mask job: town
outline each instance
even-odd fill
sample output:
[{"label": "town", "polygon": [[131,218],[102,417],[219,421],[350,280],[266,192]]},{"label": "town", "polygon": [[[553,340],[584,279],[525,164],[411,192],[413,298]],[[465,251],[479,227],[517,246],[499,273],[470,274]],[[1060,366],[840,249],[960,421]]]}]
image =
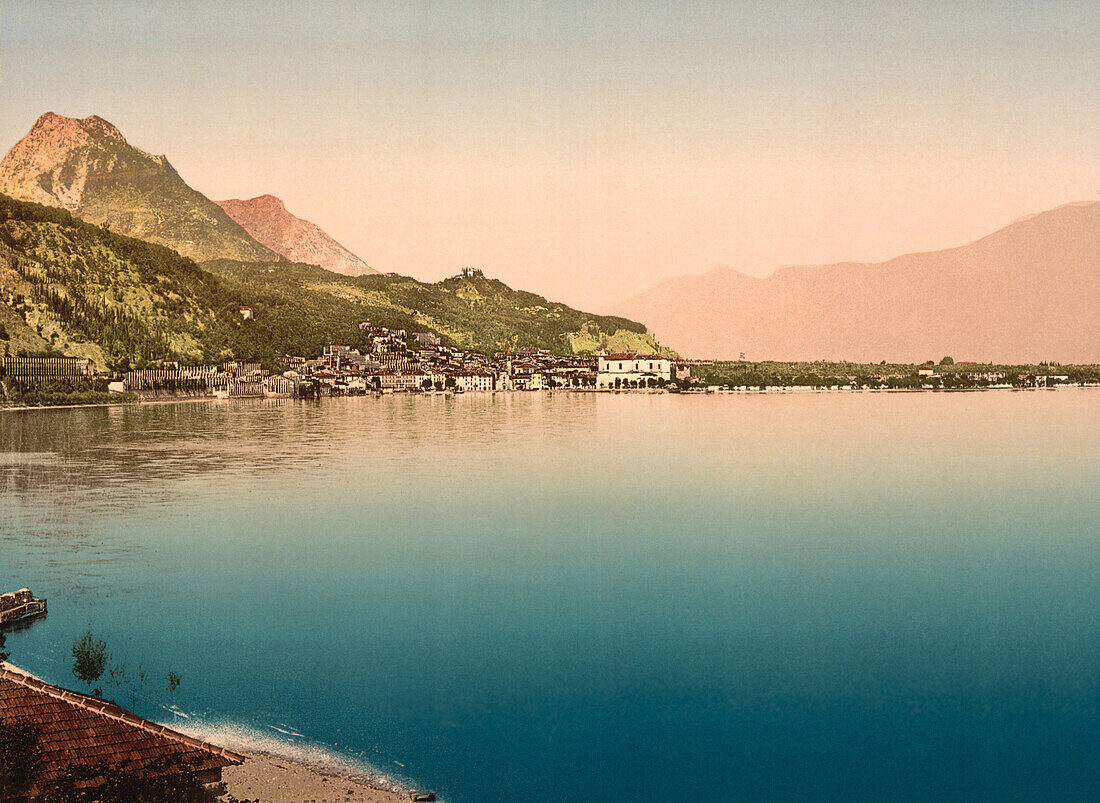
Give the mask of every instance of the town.
[{"label": "town", "polygon": [[541,348],[523,347],[490,355],[445,345],[438,334],[383,327],[364,321],[358,325],[369,348],[329,344],[316,356],[284,355],[274,371],[256,362],[229,360],[217,365],[184,365],[173,361],[158,366],[101,372],[90,359],[60,356],[0,356],[0,404],[41,405],[165,400],[176,398],[313,398],[375,394],[539,391],[695,393],[814,390],[973,390],[995,388],[1040,388],[1061,385],[1096,385],[1100,380],[1100,367],[1045,363],[1035,366],[997,366],[944,360],[917,365],[808,362],[803,363],[691,360],[633,352],[607,352],[594,355],[558,355]]}]

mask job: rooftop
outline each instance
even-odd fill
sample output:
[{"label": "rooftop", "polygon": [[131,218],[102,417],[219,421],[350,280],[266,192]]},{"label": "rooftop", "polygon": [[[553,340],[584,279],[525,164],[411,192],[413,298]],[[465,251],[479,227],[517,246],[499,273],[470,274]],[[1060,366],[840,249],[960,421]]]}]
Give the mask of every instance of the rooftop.
[{"label": "rooftop", "polygon": [[38,734],[42,760],[37,779],[39,785],[53,783],[68,766],[94,764],[104,762],[117,769],[137,770],[164,756],[177,753],[199,773],[242,763],[244,756],[181,734],[164,726],[141,718],[109,703],[48,684],[10,664],[0,664],[0,722],[7,724],[24,722],[34,727]]}]

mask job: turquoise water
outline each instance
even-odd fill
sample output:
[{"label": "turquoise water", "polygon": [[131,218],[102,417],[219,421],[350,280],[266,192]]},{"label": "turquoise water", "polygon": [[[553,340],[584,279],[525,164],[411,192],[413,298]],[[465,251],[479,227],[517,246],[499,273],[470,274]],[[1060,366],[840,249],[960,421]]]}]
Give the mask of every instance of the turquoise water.
[{"label": "turquoise water", "polygon": [[[450,801],[635,799],[1085,799],[1100,785],[1100,393],[1087,390],[957,394],[838,393],[728,396],[525,394],[244,402],[0,413],[0,588],[28,587],[51,600],[48,618],[8,637],[13,661],[53,682],[78,687],[69,670],[71,639],[89,627],[106,639],[116,661],[147,666],[151,679],[136,703],[138,713],[240,742],[274,737],[368,763],[386,776],[436,790]],[[175,696],[162,689],[169,668],[184,676]],[[128,692],[108,686],[105,693],[129,705]]]}]

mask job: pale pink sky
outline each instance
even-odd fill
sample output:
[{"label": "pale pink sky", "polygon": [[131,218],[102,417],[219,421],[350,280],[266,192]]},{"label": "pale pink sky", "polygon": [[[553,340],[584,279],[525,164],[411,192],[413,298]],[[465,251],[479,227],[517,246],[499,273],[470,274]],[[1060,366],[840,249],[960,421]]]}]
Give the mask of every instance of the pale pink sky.
[{"label": "pale pink sky", "polygon": [[274,193],[295,213],[318,224],[377,269],[436,279],[473,264],[511,284],[597,311],[665,277],[706,271],[719,262],[762,275],[783,264],[886,259],[900,253],[961,245],[1021,216],[1072,201],[1100,197],[1100,15],[1094,3],[685,3],[519,2],[506,4],[392,3],[138,3],[65,3],[46,14],[6,3],[0,34],[0,146],[9,148],[43,111],[110,119],[137,147],[165,154],[190,184],[214,199]]}]

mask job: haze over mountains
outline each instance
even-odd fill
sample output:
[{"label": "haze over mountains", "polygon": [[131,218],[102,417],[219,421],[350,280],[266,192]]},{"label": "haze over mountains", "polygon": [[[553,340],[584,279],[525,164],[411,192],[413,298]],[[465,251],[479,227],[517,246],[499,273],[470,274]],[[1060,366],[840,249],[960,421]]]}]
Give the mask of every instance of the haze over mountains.
[{"label": "haze over mountains", "polygon": [[[921,361],[950,355],[958,360],[1096,362],[1100,360],[1100,202],[1065,206],[1017,221],[994,234],[959,248],[903,256],[880,264],[851,263],[783,268],[763,280],[721,266],[704,275],[670,280],[625,301],[612,311],[630,321],[606,319],[598,326],[597,344],[623,330],[627,342],[651,343],[640,320],[660,335],[665,344],[692,357],[797,360]],[[369,278],[377,272],[314,224],[295,217],[275,195],[216,203],[187,185],[163,156],[151,155],[128,144],[119,129],[96,115],[77,120],[46,112],[0,162],[0,194],[65,209],[82,219],[169,248],[200,263],[229,262],[265,265],[266,277],[291,299],[294,281],[307,281],[333,298],[347,298],[351,289],[325,276],[289,269],[293,262],[314,265],[348,276]],[[545,343],[524,320],[559,315],[556,306],[535,295],[521,299],[505,286],[478,289],[406,280],[356,289],[357,303],[381,305],[371,314],[399,314],[425,328],[449,330],[457,343],[509,344],[514,337]],[[494,328],[480,306],[482,291],[498,297],[508,324]],[[579,338],[555,330],[552,343],[593,343],[583,326]],[[249,271],[226,271],[219,268],[230,281],[258,281]],[[318,314],[328,316],[330,302],[318,297]],[[570,327],[588,314],[570,310]],[[450,308],[456,292],[465,306]],[[521,317],[509,317],[518,303]],[[437,312],[447,308],[447,322]]]},{"label": "haze over mountains", "polygon": [[669,346],[690,357],[761,360],[845,360],[917,362],[949,355],[958,360],[1005,362],[1100,362],[1100,203],[1089,202],[1064,206],[1025,218],[973,243],[941,251],[905,255],[880,264],[847,263],[782,268],[764,279],[719,266],[706,274],[668,280],[617,305],[612,312],[642,321]]},{"label": "haze over mountains", "polygon": [[283,202],[273,195],[268,194],[247,200],[232,199],[217,202],[220,207],[256,240],[268,248],[293,262],[317,265],[341,274],[355,276],[378,273],[361,259],[328,235],[315,224],[299,218],[287,211]]}]

